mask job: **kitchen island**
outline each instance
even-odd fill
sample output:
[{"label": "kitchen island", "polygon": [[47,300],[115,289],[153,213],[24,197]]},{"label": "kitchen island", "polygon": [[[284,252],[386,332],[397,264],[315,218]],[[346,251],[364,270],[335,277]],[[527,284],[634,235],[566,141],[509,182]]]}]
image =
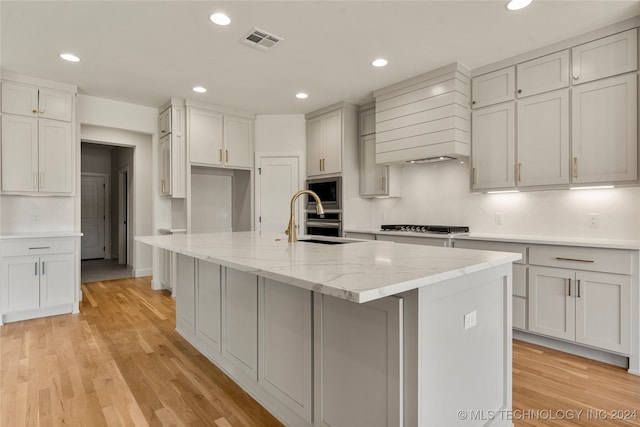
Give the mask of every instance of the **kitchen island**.
[{"label": "kitchen island", "polygon": [[334,245],[308,242],[287,243],[285,234],[243,232],[136,237],[137,241],[175,253],[176,329],[181,335],[288,426],[423,426],[482,425],[511,426],[511,263],[521,258],[520,254],[433,247],[374,241],[355,241]]}]

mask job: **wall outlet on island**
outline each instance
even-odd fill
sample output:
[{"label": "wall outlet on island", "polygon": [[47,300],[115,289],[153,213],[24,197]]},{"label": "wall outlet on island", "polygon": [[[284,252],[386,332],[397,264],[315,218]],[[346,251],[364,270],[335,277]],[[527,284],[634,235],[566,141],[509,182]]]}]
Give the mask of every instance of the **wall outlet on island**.
[{"label": "wall outlet on island", "polygon": [[495,225],[503,225],[504,223],[504,217],[502,212],[496,212],[495,215]]},{"label": "wall outlet on island", "polygon": [[587,214],[588,222],[588,227],[591,228],[598,228],[599,224],[599,214],[597,213],[589,213]]},{"label": "wall outlet on island", "polygon": [[476,310],[473,311],[468,313],[464,315],[464,329],[467,330],[477,325],[477,314]]}]

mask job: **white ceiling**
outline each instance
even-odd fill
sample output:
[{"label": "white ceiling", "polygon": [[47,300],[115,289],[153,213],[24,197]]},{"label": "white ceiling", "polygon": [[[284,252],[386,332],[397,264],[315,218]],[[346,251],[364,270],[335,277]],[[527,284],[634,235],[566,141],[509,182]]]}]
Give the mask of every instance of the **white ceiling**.
[{"label": "white ceiling", "polygon": [[[198,1],[2,1],[0,5],[1,25],[1,70],[78,85],[80,93],[156,107],[173,97],[194,99],[262,114],[305,113],[341,101],[362,103],[370,100],[374,90],[458,60],[472,69],[568,38],[640,14],[640,0],[571,1],[535,0],[529,8],[515,12],[506,11],[504,0],[442,1],[236,1],[220,2]],[[254,26],[283,37],[283,41],[266,53],[239,42]],[[233,20],[227,28],[214,25],[207,18],[215,11],[225,11]],[[73,64],[61,60],[58,55],[66,50],[81,57],[81,62]],[[389,59],[389,65],[382,69],[371,68],[370,61],[381,56]],[[208,88],[207,94],[195,94],[190,89],[198,84]],[[309,92],[309,98],[301,102],[293,96],[300,91]]]}]

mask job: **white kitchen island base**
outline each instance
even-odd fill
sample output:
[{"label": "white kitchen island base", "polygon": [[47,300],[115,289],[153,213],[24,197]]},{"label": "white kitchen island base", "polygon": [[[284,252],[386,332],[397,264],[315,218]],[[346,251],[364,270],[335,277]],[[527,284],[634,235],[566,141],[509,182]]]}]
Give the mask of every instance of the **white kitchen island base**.
[{"label": "white kitchen island base", "polygon": [[[226,255],[199,248],[187,237],[172,246],[156,236],[142,240],[176,252],[176,328],[179,333],[287,426],[369,427],[378,426],[511,426],[511,262],[518,255],[447,248],[420,248],[417,253],[414,246],[383,242],[366,242],[331,248],[281,242],[262,253],[255,236],[251,237],[250,259],[277,262],[279,247],[289,260],[276,267],[257,269],[237,247]],[[403,291],[384,296],[389,287],[378,286],[376,299],[370,283],[353,283],[351,290],[342,285],[342,298],[334,283],[358,282],[377,263],[396,264],[378,273],[387,277],[377,279],[405,287]],[[422,266],[412,273],[427,279],[413,283],[397,280],[397,274],[407,274],[413,261],[394,262],[395,252],[404,253],[405,249],[427,264],[438,258],[442,262],[436,267]],[[312,268],[340,260],[344,265],[340,276],[332,276],[338,264],[321,272],[328,278],[322,284],[317,280],[302,280]],[[372,255],[372,267],[363,266],[365,257],[352,261],[357,253]],[[345,273],[354,261],[364,273]],[[461,263],[467,265],[453,271],[446,263]],[[224,238],[210,244],[224,246]],[[368,297],[367,302],[356,302],[364,295]],[[359,294],[354,288],[367,290]]]}]

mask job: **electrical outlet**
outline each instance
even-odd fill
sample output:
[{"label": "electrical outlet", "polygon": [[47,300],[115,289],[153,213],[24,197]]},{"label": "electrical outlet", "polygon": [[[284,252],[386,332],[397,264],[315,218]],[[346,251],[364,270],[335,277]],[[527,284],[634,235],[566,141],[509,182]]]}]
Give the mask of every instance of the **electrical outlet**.
[{"label": "electrical outlet", "polygon": [[477,325],[477,314],[476,310],[473,311],[464,315],[464,326],[465,330],[467,330]]},{"label": "electrical outlet", "polygon": [[495,213],[495,224],[498,225],[503,225],[504,221],[504,217],[502,212],[499,212]]},{"label": "electrical outlet", "polygon": [[591,228],[598,228],[599,224],[599,214],[597,213],[589,213],[587,214],[588,220],[588,227]]}]

